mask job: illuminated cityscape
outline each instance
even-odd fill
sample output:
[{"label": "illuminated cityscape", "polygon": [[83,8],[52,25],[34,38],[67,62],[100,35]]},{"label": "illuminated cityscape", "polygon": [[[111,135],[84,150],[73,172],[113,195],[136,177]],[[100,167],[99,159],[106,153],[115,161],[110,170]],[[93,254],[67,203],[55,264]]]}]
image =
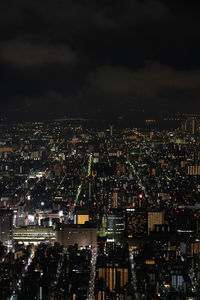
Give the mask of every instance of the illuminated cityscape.
[{"label": "illuminated cityscape", "polygon": [[0,189],[1,273],[1,293],[3,299],[151,299],[177,297],[189,297],[195,299],[199,287],[200,223],[199,218],[200,196],[199,173],[200,159],[199,136],[181,126],[172,130],[124,128],[116,128],[111,132],[107,125],[104,129],[92,128],[87,121],[62,119],[43,122],[9,123],[1,121],[1,163],[0,167],[1,185]]},{"label": "illuminated cityscape", "polygon": [[0,300],[200,300],[200,49],[199,42],[200,22],[199,13],[200,5],[198,1],[158,0],[46,0],[6,0],[1,3],[0,16]]}]

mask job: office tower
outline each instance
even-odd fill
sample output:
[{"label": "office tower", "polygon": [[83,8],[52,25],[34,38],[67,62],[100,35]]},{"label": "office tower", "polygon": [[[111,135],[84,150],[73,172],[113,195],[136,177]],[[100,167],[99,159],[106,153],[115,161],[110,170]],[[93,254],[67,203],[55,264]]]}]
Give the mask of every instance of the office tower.
[{"label": "office tower", "polygon": [[98,279],[103,278],[104,282],[105,280],[106,286],[108,289],[112,291],[118,287],[118,289],[123,288],[128,282],[128,267],[123,266],[118,264],[114,264],[110,263],[112,264],[107,264],[106,266],[98,268]]},{"label": "office tower", "polygon": [[191,165],[187,167],[187,174],[190,175],[200,175],[200,165]]},{"label": "office tower", "polygon": [[163,225],[164,223],[164,216],[163,212],[155,211],[152,211],[148,212],[148,236],[151,230],[152,231],[154,227],[154,225]]},{"label": "office tower", "polygon": [[117,294],[122,293],[122,294],[126,291],[124,290],[130,279],[131,274],[131,270],[128,256],[129,254],[128,250],[124,248],[120,248],[116,247],[113,251],[113,252],[107,255],[98,256],[97,258],[96,269],[97,273],[96,292],[105,290],[107,294],[108,290]]},{"label": "office tower", "polygon": [[122,237],[124,233],[125,224],[124,223],[124,217],[122,214],[121,210],[115,210],[113,209],[107,216],[106,232],[107,234],[108,239],[114,239],[115,241],[119,241]]},{"label": "office tower", "polygon": [[188,132],[193,135],[194,135],[198,133],[199,133],[200,127],[200,116],[196,114],[188,114],[184,115],[184,117],[185,119],[182,125],[183,132],[184,131]]},{"label": "office tower", "polygon": [[126,229],[125,227],[126,235],[129,239],[134,238],[138,238],[143,237],[147,235],[147,212],[143,211],[135,211],[135,209],[129,208],[126,209],[125,219]]},{"label": "office tower", "polygon": [[113,195],[113,206],[114,208],[118,208],[118,194],[119,188],[114,188]]},{"label": "office tower", "polygon": [[113,125],[110,125],[110,136],[113,136]]}]

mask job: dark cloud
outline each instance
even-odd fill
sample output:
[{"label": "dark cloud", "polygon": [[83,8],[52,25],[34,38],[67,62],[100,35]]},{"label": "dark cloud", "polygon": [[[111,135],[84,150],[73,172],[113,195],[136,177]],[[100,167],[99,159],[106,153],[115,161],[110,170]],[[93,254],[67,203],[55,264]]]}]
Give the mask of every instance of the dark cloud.
[{"label": "dark cloud", "polygon": [[199,84],[200,74],[199,37],[200,23],[198,15],[198,5],[185,4],[175,0],[87,0],[49,0],[47,4],[39,0],[7,0],[2,3],[0,13],[0,94],[2,106],[2,110],[47,111],[58,111],[63,109],[72,113],[105,112],[130,112],[138,106],[150,111],[154,109],[158,111],[177,111],[181,107],[186,110],[193,108],[200,111],[199,102],[200,93]]},{"label": "dark cloud", "polygon": [[136,70],[132,70],[124,67],[102,66],[93,73],[89,75],[88,80],[90,86],[95,89],[100,90],[108,94],[119,95],[127,95],[131,93],[147,97],[157,97],[160,93],[160,91],[168,89],[181,89],[179,90],[189,89],[194,90],[199,89],[200,77],[200,71],[178,71],[168,66],[157,63],[149,63],[143,67]]},{"label": "dark cloud", "polygon": [[143,109],[149,113],[160,112],[188,111],[199,110],[200,104],[199,100],[200,88],[199,82],[200,78],[200,70],[190,71],[179,71],[171,67],[157,63],[149,63],[143,67],[134,70],[129,68],[106,65],[100,67],[94,71],[90,72],[84,80],[79,84],[78,88],[59,90],[55,84],[54,89],[43,89],[41,92],[31,96],[28,93],[17,97],[12,97],[12,105],[17,111],[34,112],[53,112],[79,115],[96,114],[108,115],[108,116],[121,114],[128,115],[135,112],[137,108]]},{"label": "dark cloud", "polygon": [[[54,90],[50,90],[40,95],[28,96],[30,95],[24,96],[17,96],[12,98],[12,102],[10,102],[6,103],[7,109],[7,111],[13,111],[26,113],[35,113],[39,112],[46,113],[44,112],[55,113],[68,112],[68,107],[70,112],[74,112],[74,110],[78,108],[76,107],[77,103],[73,102],[73,97],[72,95],[70,96],[62,94],[61,93]],[[73,103],[73,105],[70,104]]]},{"label": "dark cloud", "polygon": [[45,43],[41,44],[34,44],[29,42],[17,40],[14,40],[3,43],[2,42],[0,54],[2,60],[9,63],[19,66],[25,67],[32,66],[36,67],[41,64],[73,64],[76,60],[76,55],[74,51],[68,46],[63,44],[58,44],[54,45]]},{"label": "dark cloud", "polygon": [[159,1],[153,1],[155,0],[147,1],[133,1],[129,0],[131,1],[126,1],[122,3],[120,0],[118,3],[118,5],[116,5],[116,9],[117,13],[116,18],[119,21],[123,22],[123,23],[126,27],[132,25],[137,25],[151,23],[159,23],[160,25],[166,23],[168,24],[173,18],[173,16],[168,6],[163,3]]},{"label": "dark cloud", "polygon": [[94,97],[103,98],[103,103],[114,110],[121,111],[133,112],[137,106],[151,113],[159,111],[166,112],[185,111],[200,110],[199,92],[200,94],[200,70],[190,71],[180,71],[166,65],[162,65],[158,63],[147,63],[144,67],[133,70],[129,68],[112,66],[110,65],[102,66],[88,76],[87,83],[87,90],[91,97],[96,98]]},{"label": "dark cloud", "polygon": [[[78,35],[90,28],[104,29],[111,28],[115,25],[113,20],[106,14],[106,5],[99,5],[97,1],[83,1],[71,0],[67,1],[59,0],[55,1],[49,0],[48,3],[44,3],[38,0],[28,0],[30,1],[20,0],[17,3],[11,0],[7,0],[3,5],[0,12],[0,24],[2,24],[3,28],[1,26],[2,35],[5,31],[10,36],[21,34],[35,34],[39,39],[41,35],[45,35],[51,39],[69,39],[74,37],[70,35]],[[69,35],[66,38],[63,34]]]}]

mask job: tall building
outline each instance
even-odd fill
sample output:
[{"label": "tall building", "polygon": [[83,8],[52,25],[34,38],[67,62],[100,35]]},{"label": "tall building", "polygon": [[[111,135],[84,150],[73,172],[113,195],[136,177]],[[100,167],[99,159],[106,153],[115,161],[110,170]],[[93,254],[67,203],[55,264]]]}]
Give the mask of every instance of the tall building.
[{"label": "tall building", "polygon": [[190,175],[200,175],[200,165],[191,165],[187,167],[187,174]]},{"label": "tall building", "polygon": [[136,211],[136,210],[132,208],[128,208],[126,209],[125,220],[125,227],[126,235],[129,239],[143,237],[147,235],[147,212],[145,211]]},{"label": "tall building", "polygon": [[130,279],[131,274],[131,270],[128,256],[128,252],[126,252],[124,248],[118,249],[116,248],[112,253],[111,255],[99,256],[97,258],[96,268],[97,274],[97,279],[96,290],[102,291],[105,290],[105,291],[109,290],[112,292],[118,293],[123,290],[128,283]]},{"label": "tall building", "polygon": [[194,135],[200,132],[200,115],[196,114],[188,114],[184,115],[184,120],[182,124],[182,129],[187,132],[192,134],[193,135]]},{"label": "tall building", "polygon": [[110,125],[110,136],[113,136],[113,125]]},{"label": "tall building", "polygon": [[106,231],[108,239],[114,239],[115,241],[119,241],[122,237],[124,232],[125,226],[124,221],[124,217],[121,212],[121,210],[115,210],[113,209],[107,216],[106,227]]},{"label": "tall building", "polygon": [[164,214],[163,212],[155,211],[152,211],[148,212],[148,236],[150,232],[153,231],[154,225],[163,225],[164,223]]},{"label": "tall building", "polygon": [[119,191],[118,193],[119,189],[120,188],[114,188],[113,195],[113,206],[114,208],[118,208],[118,195]]},{"label": "tall building", "polygon": [[121,266],[118,264],[107,264],[106,266],[98,268],[98,279],[103,278],[106,284],[106,287],[109,288],[110,291],[112,291],[116,289],[116,287],[121,288],[122,288],[127,284],[128,284],[129,277],[128,274],[128,267],[122,266]]}]

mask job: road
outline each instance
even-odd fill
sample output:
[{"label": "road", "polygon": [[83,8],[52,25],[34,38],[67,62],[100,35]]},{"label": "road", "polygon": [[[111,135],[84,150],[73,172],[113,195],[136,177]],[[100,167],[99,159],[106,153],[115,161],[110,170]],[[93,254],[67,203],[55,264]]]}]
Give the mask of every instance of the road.
[{"label": "road", "polygon": [[133,259],[133,256],[132,251],[129,251],[129,258],[131,266],[132,278],[132,284],[134,292],[134,295],[136,300],[140,300],[139,294],[137,292],[137,280],[135,270],[135,263]]},{"label": "road", "polygon": [[[71,205],[68,218],[70,220],[72,217],[76,206],[78,202],[81,191],[82,189],[83,181],[83,179],[78,187],[75,199],[73,204]],[[90,177],[91,173],[92,157],[93,157],[91,153],[88,160],[88,169],[86,178]]]},{"label": "road", "polygon": [[88,298],[89,300],[93,300],[95,299],[94,294],[95,283],[96,269],[96,259],[97,255],[96,251],[98,250],[94,249],[92,254],[91,265],[90,279],[89,284],[89,289]]},{"label": "road", "polygon": [[142,183],[142,181],[139,176],[139,174],[135,169],[134,165],[129,161],[131,160],[127,160],[128,165],[129,164],[133,171],[133,174],[136,176],[138,183],[139,186],[143,192],[145,196],[147,196],[146,192],[146,188],[145,187]]}]

